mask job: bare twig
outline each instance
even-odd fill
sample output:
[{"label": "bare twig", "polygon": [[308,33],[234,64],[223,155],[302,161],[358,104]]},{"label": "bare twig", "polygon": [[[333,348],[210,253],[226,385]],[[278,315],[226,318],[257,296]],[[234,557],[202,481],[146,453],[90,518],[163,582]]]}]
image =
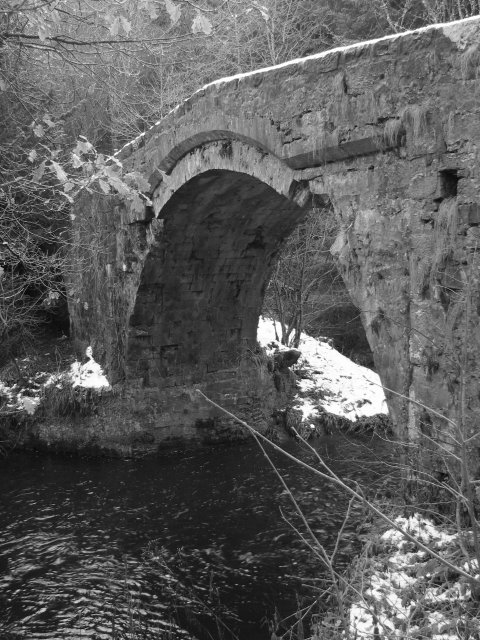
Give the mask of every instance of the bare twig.
[{"label": "bare twig", "polygon": [[[471,575],[461,567],[455,565],[424,544],[419,540],[395,522],[357,491],[346,484],[333,472],[323,460],[321,462],[322,466],[329,471],[324,473],[281,448],[255,429],[226,409],[206,396],[200,389],[195,389],[196,393],[200,395],[204,400],[243,426],[253,435],[257,438],[266,442],[285,456],[311,472],[315,475],[340,487],[347,493],[359,500],[377,516],[391,527],[400,533],[408,540],[437,560],[443,565],[466,578],[469,582],[476,585],[480,585],[480,578]],[[319,459],[319,454],[311,446],[306,443]]]}]

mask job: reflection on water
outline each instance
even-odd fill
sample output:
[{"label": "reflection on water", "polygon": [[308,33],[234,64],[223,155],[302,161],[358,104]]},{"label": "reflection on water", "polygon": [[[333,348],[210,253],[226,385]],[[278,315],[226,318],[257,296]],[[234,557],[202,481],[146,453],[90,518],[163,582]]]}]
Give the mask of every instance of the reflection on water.
[{"label": "reflection on water", "polygon": [[[271,635],[262,620],[271,619],[276,607],[283,616],[294,610],[296,593],[322,571],[291,526],[299,524],[281,484],[256,444],[248,444],[175,453],[136,461],[50,457],[16,454],[0,462],[0,639],[129,638],[162,638],[203,637],[199,622],[205,621],[201,602],[217,612],[235,628],[241,639],[267,639]],[[273,459],[307,515],[312,528],[325,546],[332,548],[348,499],[337,489],[312,477],[299,466],[275,453]],[[341,437],[324,439],[317,446],[339,475],[371,484],[380,477],[380,467],[374,450],[386,455],[383,443],[349,443]],[[347,526],[341,561],[345,563],[355,541],[355,521]],[[311,456],[294,443],[287,443],[288,450],[311,461]]]}]

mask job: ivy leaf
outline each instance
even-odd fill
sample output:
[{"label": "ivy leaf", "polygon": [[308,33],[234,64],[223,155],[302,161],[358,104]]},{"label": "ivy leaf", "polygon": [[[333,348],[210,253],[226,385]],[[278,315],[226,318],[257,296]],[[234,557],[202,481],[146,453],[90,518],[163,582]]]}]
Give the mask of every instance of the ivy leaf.
[{"label": "ivy leaf", "polygon": [[63,183],[68,181],[68,177],[66,173],[63,169],[57,162],[53,161],[51,161],[51,165],[56,175],[58,180]]},{"label": "ivy leaf", "polygon": [[181,16],[181,6],[177,5],[171,0],[164,0],[165,7],[170,17],[172,25],[175,25],[179,20]]},{"label": "ivy leaf", "polygon": [[120,22],[123,29],[127,36],[129,34],[132,28],[131,24],[125,17],[121,16],[120,18]]},{"label": "ivy leaf", "polygon": [[141,173],[135,171],[129,173],[124,176],[124,180],[129,184],[134,185],[138,188],[139,191],[144,191],[148,192],[151,190],[151,186],[149,182],[144,177]]},{"label": "ivy leaf", "polygon": [[37,152],[34,148],[33,151],[32,149],[28,155],[28,159],[30,162],[34,162],[37,157]]},{"label": "ivy leaf", "polygon": [[34,170],[33,175],[33,180],[38,183],[42,180],[45,171],[46,165],[46,160],[43,160],[38,167]]},{"label": "ivy leaf", "polygon": [[103,173],[105,178],[111,183],[111,180],[120,180],[120,176],[121,174],[118,169],[119,168],[109,165],[105,165],[103,168]]},{"label": "ivy leaf", "polygon": [[120,26],[120,19],[121,18],[117,17],[111,22],[110,27],[110,34],[114,37],[118,35],[119,30]]},{"label": "ivy leaf", "polygon": [[93,148],[92,144],[85,139],[83,140],[78,140],[75,148],[73,152],[75,155],[79,156],[82,154],[86,154],[92,151],[94,149]]},{"label": "ivy leaf", "polygon": [[45,131],[43,126],[40,124],[35,124],[33,127],[33,131],[35,135],[36,136],[40,138],[44,136],[45,135]]},{"label": "ivy leaf", "polygon": [[113,173],[108,172],[107,176],[108,184],[112,187],[121,195],[128,195],[131,193],[129,188],[118,176]]},{"label": "ivy leaf", "polygon": [[72,152],[72,164],[75,169],[82,167],[84,165],[84,161],[80,159],[80,157],[74,152]]},{"label": "ivy leaf", "polygon": [[134,194],[134,195],[131,201],[131,204],[133,212],[138,213],[143,213],[145,209],[145,203],[140,197],[138,194]]},{"label": "ivy leaf", "polygon": [[75,186],[76,185],[72,182],[68,181],[64,183],[63,188],[64,192],[67,193],[71,191]]},{"label": "ivy leaf", "polygon": [[192,26],[192,33],[203,33],[206,35],[210,35],[212,32],[212,25],[209,19],[204,15],[198,11],[193,21]]},{"label": "ivy leaf", "polygon": [[98,180],[101,190],[106,194],[108,194],[110,191],[110,186],[108,183],[101,179]]},{"label": "ivy leaf", "polygon": [[54,127],[55,125],[55,124],[51,119],[49,115],[50,114],[45,114],[43,118],[42,119],[45,124],[50,128]]}]

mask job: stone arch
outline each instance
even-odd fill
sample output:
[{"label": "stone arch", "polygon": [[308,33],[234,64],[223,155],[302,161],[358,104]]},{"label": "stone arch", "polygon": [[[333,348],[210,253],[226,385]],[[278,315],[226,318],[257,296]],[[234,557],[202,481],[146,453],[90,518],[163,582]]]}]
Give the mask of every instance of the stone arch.
[{"label": "stone arch", "polygon": [[156,220],[149,250],[144,263],[130,324],[127,360],[127,377],[143,380],[145,386],[173,386],[203,380],[210,374],[231,368],[238,364],[241,351],[255,346],[257,324],[272,264],[283,241],[303,218],[310,195],[308,187],[296,181],[292,171],[276,158],[240,140],[221,140],[197,148],[181,158],[169,176],[165,176],[152,196]]},{"label": "stone arch", "polygon": [[161,212],[174,193],[190,180],[207,171],[223,170],[245,174],[257,179],[288,199],[295,202],[302,207],[309,195],[309,188],[297,181],[293,170],[284,162],[265,150],[261,145],[255,146],[252,141],[246,142],[244,138],[238,136],[234,139],[228,138],[213,141],[197,147],[181,157],[174,167],[170,169],[169,175],[163,174],[153,193],[154,210],[157,217],[162,217]]},{"label": "stone arch", "polygon": [[[204,123],[207,127],[187,137],[180,142],[177,142],[169,152],[158,163],[157,168],[161,171],[169,174],[183,157],[192,152],[201,148],[206,148],[211,142],[221,142],[224,148],[233,143],[242,143],[244,147],[250,147],[260,151],[278,157],[265,143],[251,137],[247,134],[240,132],[245,131],[250,133],[244,123],[237,123],[241,126],[237,130],[208,129],[208,123]],[[155,184],[155,176],[158,180],[158,173],[153,172],[149,178],[151,183]]]}]

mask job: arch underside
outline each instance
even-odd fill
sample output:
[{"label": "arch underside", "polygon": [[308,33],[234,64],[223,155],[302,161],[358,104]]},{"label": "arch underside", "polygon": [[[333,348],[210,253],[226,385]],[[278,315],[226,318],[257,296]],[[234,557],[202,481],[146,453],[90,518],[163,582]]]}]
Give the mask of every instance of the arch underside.
[{"label": "arch underside", "polygon": [[159,214],[164,221],[163,228],[156,236],[144,266],[135,306],[130,322],[130,333],[127,363],[129,377],[142,379],[146,386],[187,384],[201,381],[209,373],[237,366],[243,350],[254,347],[258,320],[266,287],[274,259],[283,241],[304,216],[304,209],[260,180],[244,173],[226,170],[209,170],[191,179],[175,192]]}]

